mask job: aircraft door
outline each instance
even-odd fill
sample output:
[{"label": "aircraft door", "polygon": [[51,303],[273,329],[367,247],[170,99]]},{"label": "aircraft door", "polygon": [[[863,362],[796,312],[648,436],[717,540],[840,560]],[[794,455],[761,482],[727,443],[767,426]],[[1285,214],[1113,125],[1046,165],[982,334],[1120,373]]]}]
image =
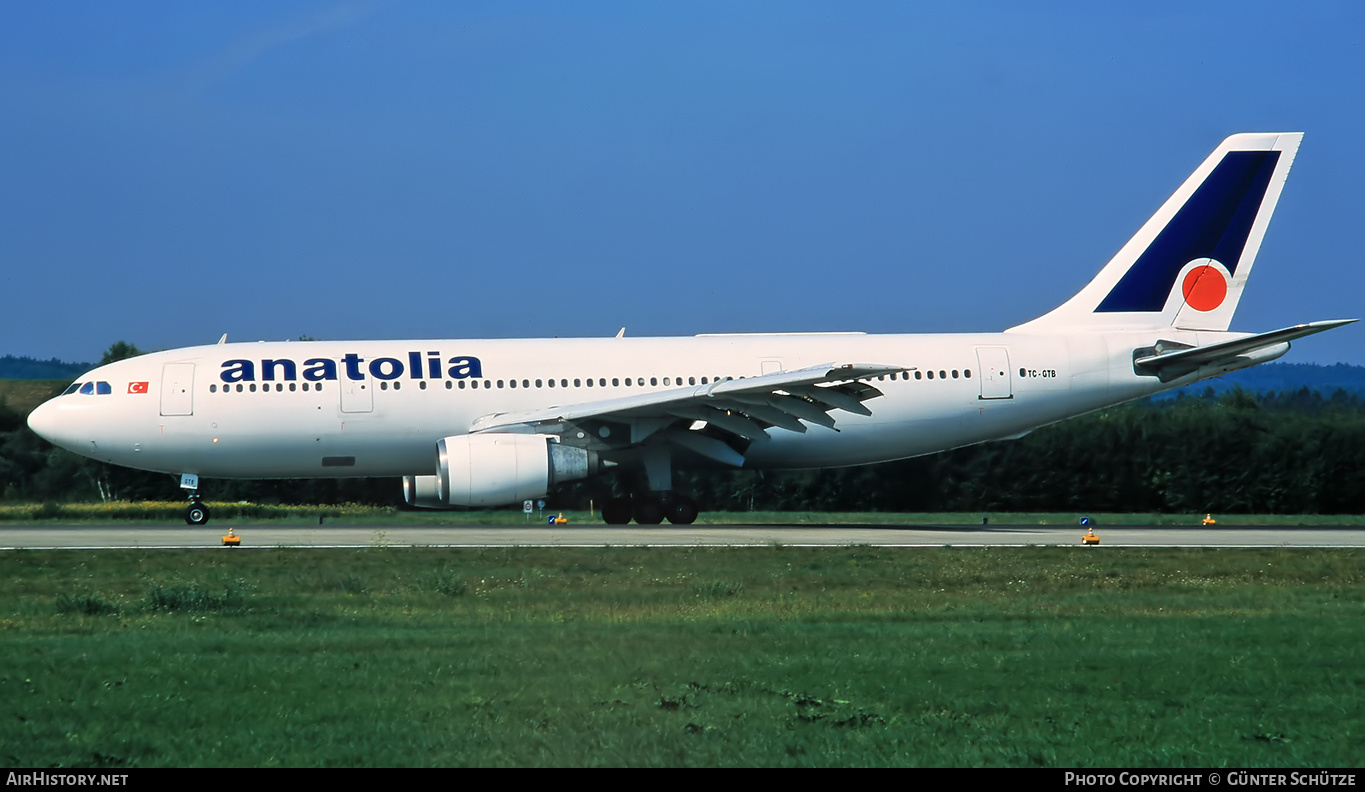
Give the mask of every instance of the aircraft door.
[{"label": "aircraft door", "polygon": [[191,363],[173,363],[164,365],[161,383],[161,407],[160,414],[164,416],[185,416],[193,414],[193,382],[195,365]]},{"label": "aircraft door", "polygon": [[373,411],[373,393],[372,382],[368,377],[360,380],[345,379],[341,381],[340,409],[344,413],[367,413]]},{"label": "aircraft door", "polygon": [[1012,380],[1008,352],[1006,347],[977,347],[977,352],[980,374],[980,400],[997,399],[1012,399]]}]

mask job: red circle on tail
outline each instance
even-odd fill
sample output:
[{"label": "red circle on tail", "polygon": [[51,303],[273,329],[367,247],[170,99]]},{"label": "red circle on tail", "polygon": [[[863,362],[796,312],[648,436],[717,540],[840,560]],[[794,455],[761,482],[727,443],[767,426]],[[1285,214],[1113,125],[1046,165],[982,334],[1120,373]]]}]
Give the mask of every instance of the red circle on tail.
[{"label": "red circle on tail", "polygon": [[1193,268],[1186,276],[1182,286],[1185,302],[1197,311],[1206,312],[1214,310],[1222,304],[1227,294],[1228,286],[1226,279],[1217,269],[1209,265]]}]

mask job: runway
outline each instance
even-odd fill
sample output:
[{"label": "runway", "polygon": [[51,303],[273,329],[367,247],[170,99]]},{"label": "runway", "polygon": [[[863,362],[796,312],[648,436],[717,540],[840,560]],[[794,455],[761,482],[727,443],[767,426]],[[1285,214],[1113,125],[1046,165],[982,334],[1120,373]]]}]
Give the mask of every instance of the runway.
[{"label": "runway", "polygon": [[[831,526],[738,525],[674,526],[498,526],[331,525],[231,524],[242,544],[236,549],[398,547],[590,547],[635,546],[666,547],[838,546],[861,545],[881,547],[1080,546],[1083,529],[1077,526],[996,525],[984,526]],[[1101,549],[1108,547],[1365,547],[1365,528],[1314,527],[1217,527],[1097,526]],[[107,525],[0,525],[0,550],[22,549],[223,548],[221,538],[230,524],[196,527],[149,524]]]}]

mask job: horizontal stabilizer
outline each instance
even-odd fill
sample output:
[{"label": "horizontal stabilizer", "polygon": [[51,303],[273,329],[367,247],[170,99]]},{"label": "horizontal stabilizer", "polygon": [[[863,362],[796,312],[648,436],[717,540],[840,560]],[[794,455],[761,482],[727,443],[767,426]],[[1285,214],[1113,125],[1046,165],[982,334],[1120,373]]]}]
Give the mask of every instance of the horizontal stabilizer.
[{"label": "horizontal stabilizer", "polygon": [[1157,375],[1164,383],[1209,366],[1236,364],[1238,358],[1248,358],[1247,365],[1263,361],[1264,355],[1251,358],[1256,352],[1271,351],[1275,346],[1284,345],[1273,357],[1277,357],[1288,349],[1288,342],[1358,321],[1354,319],[1317,321],[1200,347],[1190,347],[1164,351],[1162,342],[1145,351],[1152,353],[1134,358],[1134,365],[1136,369]]}]

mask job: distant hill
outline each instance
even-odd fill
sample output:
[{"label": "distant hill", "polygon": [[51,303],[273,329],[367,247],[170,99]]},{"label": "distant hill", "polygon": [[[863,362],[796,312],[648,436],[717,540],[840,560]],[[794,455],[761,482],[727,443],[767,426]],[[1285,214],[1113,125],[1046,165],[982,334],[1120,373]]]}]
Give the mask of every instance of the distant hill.
[{"label": "distant hill", "polygon": [[72,380],[95,366],[90,363],[69,363],[53,358],[49,360],[39,360],[28,357],[18,357],[7,355],[0,358],[0,379],[35,380]]}]

